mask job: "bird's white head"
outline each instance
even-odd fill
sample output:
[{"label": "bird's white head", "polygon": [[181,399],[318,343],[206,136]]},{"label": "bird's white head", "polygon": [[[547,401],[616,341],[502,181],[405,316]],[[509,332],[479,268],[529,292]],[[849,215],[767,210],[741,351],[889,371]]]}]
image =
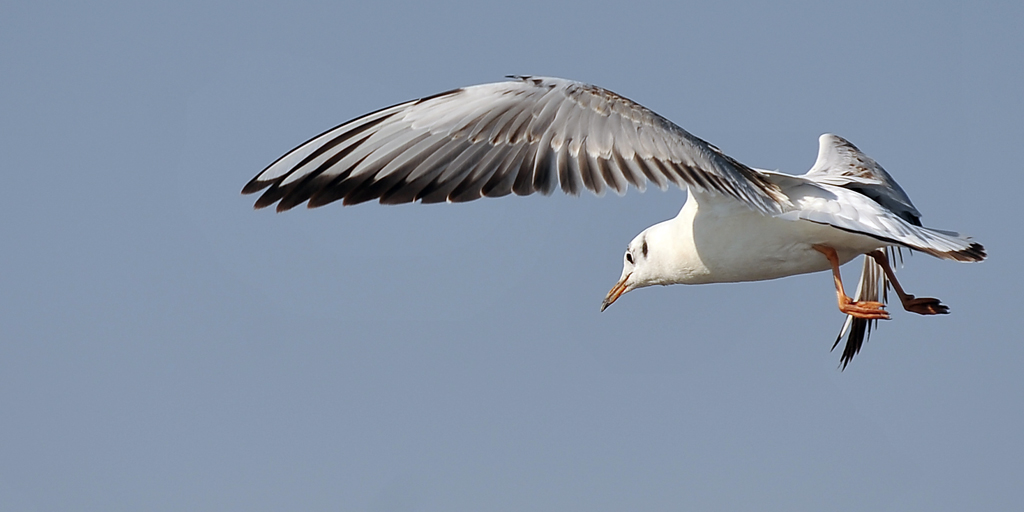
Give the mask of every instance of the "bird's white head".
[{"label": "bird's white head", "polygon": [[693,220],[696,210],[696,203],[688,200],[678,216],[645,229],[630,242],[623,257],[623,269],[619,280],[606,296],[601,307],[602,312],[625,293],[635,289],[655,285],[690,284],[708,282],[709,270],[702,260],[695,245],[693,234]]},{"label": "bird's white head", "polygon": [[675,247],[665,235],[671,228],[669,220],[644,230],[631,241],[623,257],[623,269],[619,280],[606,296],[601,307],[602,312],[625,293],[635,289],[658,284],[671,284],[678,282],[672,279],[674,274],[673,270]]}]

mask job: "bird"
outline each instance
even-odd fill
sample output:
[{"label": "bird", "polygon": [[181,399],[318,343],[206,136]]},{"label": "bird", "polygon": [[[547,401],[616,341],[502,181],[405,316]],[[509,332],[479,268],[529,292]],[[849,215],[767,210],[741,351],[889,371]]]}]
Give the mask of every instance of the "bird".
[{"label": "bird", "polygon": [[[243,186],[242,194],[263,193],[254,201],[256,210],[273,205],[281,213],[305,202],[310,209],[341,200],[345,206],[375,200],[382,204],[456,202],[509,195],[550,194],[557,188],[573,196],[587,189],[600,196],[608,189],[622,195],[630,185],[644,192],[649,181],[663,190],[672,185],[687,190],[687,198],[677,216],[644,229],[626,246],[621,276],[602,301],[601,312],[629,291],[654,285],[727,283],[767,280],[808,273],[831,271],[839,310],[847,316],[832,349],[847,337],[839,365],[844,370],[869,337],[878,320],[891,319],[886,307],[890,285],[905,310],[922,315],[948,314],[949,308],[936,298],[916,297],[904,291],[892,268],[892,260],[905,249],[948,260],[973,263],[986,259],[985,247],[960,233],[923,227],[919,210],[887,171],[847,140],[833,134],[820,135],[817,159],[808,173],[795,175],[747,166],[644,106],[601,87],[562,78],[510,75],[507,81],[463,87],[390,106],[356,118],[321,133],[278,158]],[[839,266],[863,255],[862,275],[853,298],[845,293]]]}]

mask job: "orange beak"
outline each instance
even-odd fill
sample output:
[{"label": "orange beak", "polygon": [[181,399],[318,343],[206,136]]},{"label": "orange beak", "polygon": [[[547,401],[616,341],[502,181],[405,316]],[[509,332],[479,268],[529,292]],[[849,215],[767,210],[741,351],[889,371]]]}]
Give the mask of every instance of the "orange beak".
[{"label": "orange beak", "polygon": [[631,275],[631,272],[617,282],[608,293],[602,303],[601,309],[602,313],[606,308],[612,304],[626,291],[627,287],[626,283]]}]

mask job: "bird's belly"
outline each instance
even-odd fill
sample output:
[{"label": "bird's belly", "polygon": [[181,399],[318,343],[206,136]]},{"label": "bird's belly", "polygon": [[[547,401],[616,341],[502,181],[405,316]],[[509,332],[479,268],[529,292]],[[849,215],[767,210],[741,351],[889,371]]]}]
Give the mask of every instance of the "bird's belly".
[{"label": "bird's belly", "polygon": [[831,266],[823,254],[814,249],[814,245],[825,245],[836,249],[841,264],[848,262],[858,255],[886,245],[885,243],[870,237],[803,220],[793,221],[768,217],[752,211],[746,212],[733,211],[726,215],[697,215],[693,224],[693,238],[696,251],[707,270],[704,276],[694,276],[692,283],[732,282],[766,280],[807,273],[830,270]]},{"label": "bird's belly", "polygon": [[[823,254],[813,249],[811,244],[793,244],[773,247],[761,245],[754,249],[741,251],[738,255],[715,262],[710,263],[709,267],[715,270],[716,282],[732,282],[766,280],[807,273],[830,270],[830,264]],[[853,257],[841,261],[844,263]]]}]

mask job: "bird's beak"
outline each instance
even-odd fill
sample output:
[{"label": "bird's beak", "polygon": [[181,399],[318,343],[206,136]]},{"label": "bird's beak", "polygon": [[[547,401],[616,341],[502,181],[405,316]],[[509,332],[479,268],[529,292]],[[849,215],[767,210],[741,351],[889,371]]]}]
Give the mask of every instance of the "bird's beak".
[{"label": "bird's beak", "polygon": [[606,308],[617,300],[621,295],[627,291],[627,282],[632,273],[629,273],[620,279],[612,288],[608,293],[602,303],[601,309],[602,313]]}]

